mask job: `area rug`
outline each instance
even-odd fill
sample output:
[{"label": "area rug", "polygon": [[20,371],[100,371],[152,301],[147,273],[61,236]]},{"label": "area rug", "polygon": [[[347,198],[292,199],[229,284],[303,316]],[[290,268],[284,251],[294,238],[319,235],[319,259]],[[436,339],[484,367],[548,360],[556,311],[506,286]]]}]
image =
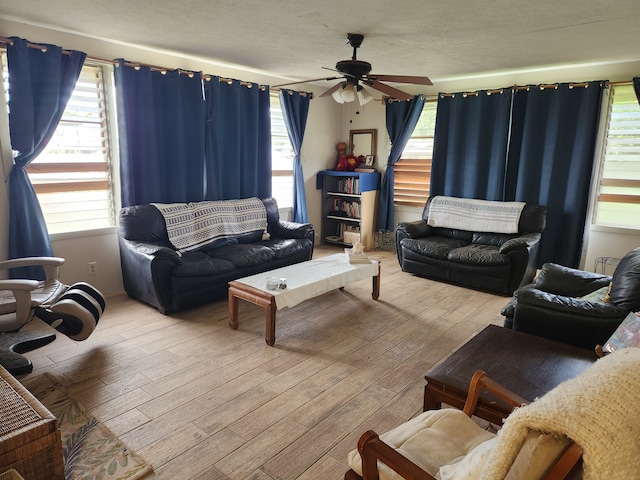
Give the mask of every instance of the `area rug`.
[{"label": "area rug", "polygon": [[61,433],[66,480],[138,480],[153,472],[152,466],[126,446],[118,437],[99,421],[81,404],[67,392],[54,376],[46,373],[32,379],[27,379],[23,385],[58,419]]}]

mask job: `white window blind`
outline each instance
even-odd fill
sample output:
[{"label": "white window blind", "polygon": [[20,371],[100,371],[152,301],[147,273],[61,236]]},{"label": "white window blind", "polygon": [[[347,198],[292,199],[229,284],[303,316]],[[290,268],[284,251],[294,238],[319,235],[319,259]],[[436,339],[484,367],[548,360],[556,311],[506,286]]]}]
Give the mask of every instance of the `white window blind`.
[{"label": "white window blind", "polygon": [[399,205],[423,207],[429,194],[430,186],[431,162],[432,158],[437,101],[426,101],[416,126],[399,160],[394,166],[394,204]]},{"label": "white window blind", "polygon": [[[109,127],[103,67],[85,62],[74,90],[56,130],[45,150],[27,166],[26,170],[36,193],[50,234],[97,229],[115,225],[114,205],[111,181]],[[7,70],[5,65],[5,88],[8,88]]]},{"label": "white window blind", "polygon": [[291,208],[293,205],[293,152],[284,121],[278,95],[274,92],[270,97],[271,132],[272,154],[272,195],[276,199],[279,208]]},{"label": "white window blind", "polygon": [[640,106],[634,92],[632,85],[611,85],[610,100],[603,159],[601,165],[601,171],[597,201],[595,223],[605,226],[639,229],[640,207]]}]

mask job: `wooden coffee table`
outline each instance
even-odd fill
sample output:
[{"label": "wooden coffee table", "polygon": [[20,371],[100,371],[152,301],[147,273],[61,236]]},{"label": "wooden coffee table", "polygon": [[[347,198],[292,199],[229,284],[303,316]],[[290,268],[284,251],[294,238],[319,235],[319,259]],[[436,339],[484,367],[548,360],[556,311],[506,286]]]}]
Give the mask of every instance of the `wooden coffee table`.
[{"label": "wooden coffee table", "polygon": [[[332,290],[344,288],[347,284],[367,278],[372,278],[372,298],[377,301],[380,290],[380,262],[372,259],[370,263],[364,264],[350,264],[344,253],[340,253],[280,268],[266,272],[242,278],[229,282],[228,300],[229,312],[229,325],[234,330],[238,328],[238,299],[242,299],[264,308],[266,317],[266,333],[265,340],[268,345],[273,346],[275,342],[276,310],[281,308],[292,307],[306,300],[319,296]],[[268,290],[265,285],[268,277],[282,278],[286,279],[287,288],[283,290]]]},{"label": "wooden coffee table", "polygon": [[[595,362],[598,358],[595,352],[544,338],[493,325],[489,325],[425,375],[424,410],[437,409],[444,403],[460,409],[464,406],[471,378],[476,369],[483,370],[493,379],[527,400],[531,401],[541,396],[562,382],[578,375]],[[501,402],[495,397],[485,392],[480,397],[475,415],[498,425],[513,409]]]}]

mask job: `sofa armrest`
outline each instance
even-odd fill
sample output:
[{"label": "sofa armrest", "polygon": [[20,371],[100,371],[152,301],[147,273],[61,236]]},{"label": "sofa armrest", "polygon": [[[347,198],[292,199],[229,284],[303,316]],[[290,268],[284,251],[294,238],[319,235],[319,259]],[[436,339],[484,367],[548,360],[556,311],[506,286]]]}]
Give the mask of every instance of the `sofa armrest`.
[{"label": "sofa armrest", "polygon": [[268,226],[268,230],[269,234],[276,238],[293,239],[302,239],[307,238],[314,242],[314,228],[312,224],[308,223],[299,223],[280,220],[276,223],[270,223]]},{"label": "sofa armrest", "polygon": [[564,313],[569,313],[587,317],[606,318],[618,318],[626,316],[627,312],[615,306],[608,303],[598,302],[594,302],[574,297],[555,294],[543,291],[531,285],[529,285],[515,292],[514,297],[516,301],[516,313],[519,308],[524,305],[534,306],[543,309],[548,310],[550,315],[558,315]]},{"label": "sofa armrest", "polygon": [[531,233],[523,235],[510,239],[500,246],[499,253],[507,254],[513,251],[523,249],[529,249],[539,243],[541,238],[541,233]]},{"label": "sofa armrest", "polygon": [[179,253],[167,247],[141,242],[131,241],[119,237],[122,272],[124,286],[129,296],[140,299],[151,305],[155,306],[161,313],[165,314],[171,312],[171,273],[174,267],[182,262]]},{"label": "sofa armrest", "polygon": [[403,238],[419,238],[428,236],[431,232],[431,227],[423,220],[417,220],[419,221],[400,223],[397,226],[397,231],[396,235],[399,241]]},{"label": "sofa armrest", "polygon": [[580,270],[552,263],[545,263],[542,268],[536,280],[536,286],[539,290],[569,297],[581,297],[598,289],[609,284],[612,281],[610,276]]},{"label": "sofa armrest", "polygon": [[598,344],[603,345],[629,312],[614,305],[597,302],[593,302],[542,292],[531,285],[516,291],[516,303],[514,311],[512,329],[540,336],[591,350]]}]

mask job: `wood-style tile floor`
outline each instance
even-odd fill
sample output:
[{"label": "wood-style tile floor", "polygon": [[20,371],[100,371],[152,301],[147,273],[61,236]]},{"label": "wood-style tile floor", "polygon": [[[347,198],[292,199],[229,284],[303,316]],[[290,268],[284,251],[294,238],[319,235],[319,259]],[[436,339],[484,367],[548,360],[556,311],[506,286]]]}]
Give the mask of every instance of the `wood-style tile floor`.
[{"label": "wood-style tile floor", "polygon": [[[85,342],[75,342],[60,334],[54,342],[26,354],[34,363],[33,376],[50,371],[99,419],[154,466],[156,479],[234,479],[271,480],[276,479],[339,480],[347,469],[346,454],[356,446],[359,435],[369,429],[382,433],[421,412],[425,372],[452,350],[490,323],[503,324],[499,312],[508,298],[432,281],[401,272],[394,252],[376,250],[369,255],[382,261],[380,300],[371,300],[371,280],[365,280],[278,312],[275,347],[266,346],[264,310],[241,301],[238,331],[229,329],[226,299],[166,317],[151,307],[121,295],[108,299],[107,309],[95,332]],[[24,328],[45,331],[49,327],[37,319]],[[315,257],[342,250],[317,246]]]}]

